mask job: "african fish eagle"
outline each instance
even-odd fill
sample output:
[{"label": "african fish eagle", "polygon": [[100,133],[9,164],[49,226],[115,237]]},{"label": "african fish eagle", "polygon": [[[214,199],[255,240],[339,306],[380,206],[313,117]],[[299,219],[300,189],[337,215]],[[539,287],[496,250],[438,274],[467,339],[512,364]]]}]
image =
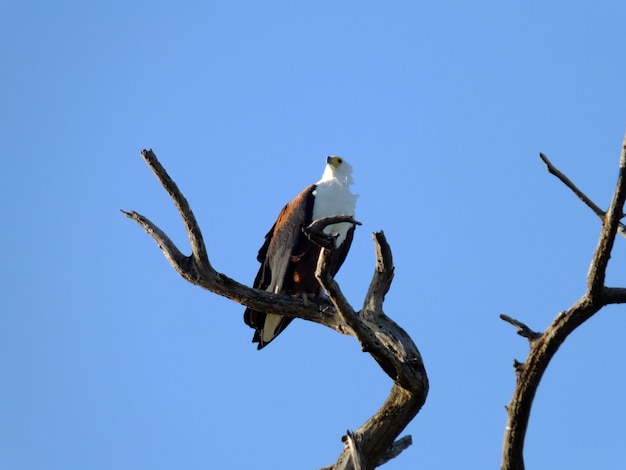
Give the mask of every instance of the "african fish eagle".
[{"label": "african fish eagle", "polygon": [[[254,282],[254,287],[270,292],[298,296],[319,296],[321,288],[315,274],[318,259],[321,248],[307,238],[302,229],[315,220],[336,215],[345,215],[354,216],[357,195],[351,193],[349,188],[352,183],[352,166],[339,156],[328,156],[321,180],[307,187],[282,209],[275,223],[265,237],[265,241],[258,253],[257,260],[262,263]],[[245,323],[256,330],[252,341],[258,343],[258,349],[262,349],[287,327],[293,318],[272,314],[267,314],[247,308],[244,314]],[[331,276],[335,276],[346,257],[353,239],[354,225],[347,221],[326,226],[324,232],[334,237],[335,249],[331,252],[328,264]]]}]

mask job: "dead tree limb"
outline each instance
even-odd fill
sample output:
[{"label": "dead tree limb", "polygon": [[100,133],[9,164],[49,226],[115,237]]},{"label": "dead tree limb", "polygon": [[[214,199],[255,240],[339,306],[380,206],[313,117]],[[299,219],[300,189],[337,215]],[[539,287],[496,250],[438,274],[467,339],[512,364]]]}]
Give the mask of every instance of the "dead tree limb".
[{"label": "dead tree limb", "polygon": [[603,223],[597,247],[593,255],[587,278],[587,288],[585,294],[568,310],[560,313],[543,333],[535,333],[522,323],[505,316],[505,320],[516,326],[521,335],[530,339],[530,351],[525,363],[516,362],[515,367],[517,379],[512,399],[507,409],[508,417],[504,438],[502,470],[524,470],[523,447],[532,404],[540,381],[554,354],[572,332],[606,305],[626,302],[626,289],[605,287],[606,271],[617,232],[620,228],[620,220],[623,216],[623,209],[626,196],[626,139],[625,137],[620,158],[618,179],[611,203],[607,211],[603,211],[581,191],[562,173],[554,167],[544,154],[540,154],[550,173],[556,176],[598,215]]},{"label": "dead tree limb", "polygon": [[344,436],[344,449],[336,463],[326,469],[341,470],[371,470],[395,457],[411,444],[410,436],[395,440],[417,414],[425,402],[428,391],[428,380],[420,353],[407,333],[383,313],[382,309],[384,298],[390,287],[393,276],[393,263],[390,249],[383,232],[373,234],[376,253],[376,268],[362,310],[357,312],[348,303],[339,286],[324,267],[332,245],[324,241],[323,228],[340,220],[359,224],[351,218],[333,217],[317,221],[306,228],[305,234],[322,246],[316,274],[321,286],[328,292],[330,301],[322,304],[305,302],[301,299],[251,288],[232,279],[214,269],[210,262],[200,228],[188,202],[151,150],[143,150],[141,155],[173,200],[183,220],[191,245],[191,255],[185,256],[166,234],[147,218],[135,212],[122,211],[126,216],[139,224],[155,241],[175,270],[186,280],[212,292],[258,311],[302,319],[321,324],[341,333],[353,336],[359,341],[364,351],[369,353],[394,382],[389,396],[378,412],[358,429]]},{"label": "dead tree limb", "polygon": [[[548,172],[556,177],[564,184],[585,204],[601,219],[605,216],[605,212],[596,204],[582,191],[564,174],[553,165],[546,155],[540,152],[540,158],[546,165]],[[620,222],[618,230],[621,235],[626,237],[626,225]]]}]

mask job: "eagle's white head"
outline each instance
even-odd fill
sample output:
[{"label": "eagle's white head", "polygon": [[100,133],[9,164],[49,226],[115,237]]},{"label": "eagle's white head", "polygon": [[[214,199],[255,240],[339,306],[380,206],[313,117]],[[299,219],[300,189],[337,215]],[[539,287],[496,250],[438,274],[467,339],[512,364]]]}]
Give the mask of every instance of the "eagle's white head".
[{"label": "eagle's white head", "polygon": [[322,178],[319,183],[334,181],[342,185],[348,186],[353,183],[352,172],[352,167],[344,158],[337,156],[328,156],[327,161]]}]

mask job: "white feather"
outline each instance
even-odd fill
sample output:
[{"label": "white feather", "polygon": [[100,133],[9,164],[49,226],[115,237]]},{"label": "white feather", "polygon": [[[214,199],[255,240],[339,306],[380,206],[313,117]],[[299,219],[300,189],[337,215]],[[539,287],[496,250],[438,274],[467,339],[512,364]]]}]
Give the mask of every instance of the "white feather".
[{"label": "white feather", "polygon": [[[352,167],[342,158],[338,166],[327,164],[321,180],[317,183],[317,187],[314,192],[315,200],[312,217],[313,220],[338,215],[346,215],[355,216],[355,208],[358,195],[353,194],[348,187],[353,183],[352,172]],[[327,226],[324,230],[325,233],[335,236],[335,246],[337,247],[341,245],[345,239],[348,231],[353,225],[349,223],[340,223]]]}]

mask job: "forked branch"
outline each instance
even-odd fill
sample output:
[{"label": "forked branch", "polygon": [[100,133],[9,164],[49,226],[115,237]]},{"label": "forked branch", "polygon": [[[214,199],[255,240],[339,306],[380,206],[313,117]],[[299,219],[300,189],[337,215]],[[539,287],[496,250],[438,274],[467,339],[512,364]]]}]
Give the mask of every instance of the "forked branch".
[{"label": "forked branch", "polygon": [[136,222],[152,237],[176,271],[187,281],[258,311],[312,321],[357,338],[363,349],[373,357],[394,382],[390,395],[378,412],[357,430],[346,435],[344,449],[336,463],[328,469],[371,470],[395,457],[411,443],[410,436],[395,440],[423,406],[428,392],[428,380],[420,353],[407,333],[383,313],[382,306],[393,277],[393,266],[390,248],[382,232],[374,234],[376,253],[376,269],[362,311],[356,312],[349,304],[338,285],[325,268],[329,251],[333,245],[325,240],[322,228],[337,221],[359,223],[343,215],[316,221],[304,231],[308,236],[322,246],[316,274],[322,286],[329,294],[330,302],[325,306],[248,287],[215,270],[211,264],[199,226],[188,202],[151,150],[145,150],[140,153],[173,200],[183,220],[191,244],[191,255],[185,256],[166,234],[147,218],[133,211],[122,213]]},{"label": "forked branch", "polygon": [[620,160],[618,180],[610,206],[606,212],[601,210],[542,154],[539,155],[548,168],[549,172],[558,178],[602,219],[602,227],[597,247],[593,255],[587,279],[587,288],[585,294],[568,310],[559,314],[548,328],[542,333],[533,332],[522,323],[507,316],[502,318],[516,326],[519,333],[530,339],[530,351],[525,363],[516,362],[517,381],[511,402],[507,408],[508,418],[504,439],[502,470],[524,470],[523,449],[524,441],[533,400],[540,381],[553,356],[569,334],[607,304],[626,303],[626,289],[605,287],[606,271],[617,232],[620,228],[626,194],[626,138],[623,144]]}]

